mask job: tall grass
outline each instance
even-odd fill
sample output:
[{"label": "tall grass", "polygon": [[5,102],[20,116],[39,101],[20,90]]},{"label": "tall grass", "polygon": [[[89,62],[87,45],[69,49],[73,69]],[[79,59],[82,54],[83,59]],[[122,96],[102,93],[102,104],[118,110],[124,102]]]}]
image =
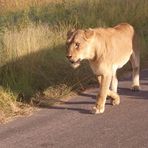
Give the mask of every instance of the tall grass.
[{"label": "tall grass", "polygon": [[3,37],[3,42],[5,46],[5,53],[6,55],[5,60],[6,60],[10,61],[14,59],[14,60],[18,58],[19,57],[26,56],[24,55],[30,54],[34,52],[37,52],[42,49],[47,47],[52,44],[50,38],[54,37],[53,32],[48,29],[50,28],[46,25],[40,25],[36,26],[32,24],[31,24],[19,31],[15,27],[12,32],[12,30],[5,30],[5,33]]},{"label": "tall grass", "polygon": [[[0,0],[1,7],[5,2],[7,5],[1,9],[0,16],[0,84],[3,88],[1,92],[7,93],[12,95],[13,93],[15,99],[11,99],[16,101],[17,96],[21,94],[21,98],[34,96],[39,93],[48,96],[48,98],[58,98],[69,93],[78,88],[82,88],[95,81],[95,80],[87,64],[82,64],[81,68],[75,71],[70,67],[68,62],[65,57],[65,45],[66,34],[69,29],[72,28],[106,27],[115,25],[121,22],[127,22],[133,25],[141,41],[140,45],[142,50],[141,59],[143,65],[147,61],[148,51],[147,45],[148,37],[148,28],[147,24],[148,16],[148,0],[126,0],[122,1],[118,0],[71,0],[73,1],[66,0],[55,3],[51,0],[36,0],[34,5],[31,0],[23,1],[17,1],[19,0],[12,1]],[[11,4],[15,5],[14,8]],[[46,5],[43,4],[45,1]]]},{"label": "tall grass", "polygon": [[35,6],[44,5],[50,3],[57,3],[57,2],[59,3],[63,0],[53,0],[55,1],[51,0],[0,0],[0,12],[3,13],[7,11],[13,11],[26,9],[30,7],[31,6]]},{"label": "tall grass", "polygon": [[16,94],[10,90],[2,88],[1,86],[0,89],[0,123],[4,123],[12,119],[12,117],[20,116],[29,115],[32,113],[33,110],[34,109],[27,104],[24,104],[20,102],[16,102],[16,100],[17,94]]}]

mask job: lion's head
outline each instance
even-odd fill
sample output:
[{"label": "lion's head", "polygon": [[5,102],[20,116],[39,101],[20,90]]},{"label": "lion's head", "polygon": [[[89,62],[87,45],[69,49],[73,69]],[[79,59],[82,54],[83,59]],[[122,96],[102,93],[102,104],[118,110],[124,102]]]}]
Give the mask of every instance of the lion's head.
[{"label": "lion's head", "polygon": [[86,30],[74,30],[68,31],[67,36],[66,47],[67,45],[67,51],[66,56],[71,63],[71,64],[73,68],[77,68],[80,64],[81,61],[85,59],[87,59],[88,60],[93,58],[94,54],[92,50],[93,48],[92,39],[93,41],[94,31],[92,29],[88,29]]}]

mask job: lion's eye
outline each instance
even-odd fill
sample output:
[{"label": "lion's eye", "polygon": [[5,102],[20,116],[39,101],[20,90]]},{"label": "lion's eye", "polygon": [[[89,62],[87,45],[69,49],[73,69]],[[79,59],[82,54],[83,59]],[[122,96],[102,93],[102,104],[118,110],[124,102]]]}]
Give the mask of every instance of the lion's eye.
[{"label": "lion's eye", "polygon": [[75,43],[75,48],[78,49],[80,45],[80,43]]}]

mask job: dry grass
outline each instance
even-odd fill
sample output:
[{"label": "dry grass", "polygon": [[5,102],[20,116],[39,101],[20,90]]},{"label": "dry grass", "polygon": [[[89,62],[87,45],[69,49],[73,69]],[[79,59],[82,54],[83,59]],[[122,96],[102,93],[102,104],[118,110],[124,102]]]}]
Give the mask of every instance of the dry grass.
[{"label": "dry grass", "polygon": [[29,8],[31,6],[40,6],[45,5],[51,3],[59,3],[63,1],[61,0],[0,0],[0,12],[3,13],[9,11],[23,10]]},{"label": "dry grass", "polygon": [[[47,48],[53,47],[57,40],[59,41],[59,36],[57,37],[57,33],[52,31],[53,30],[48,27],[48,25],[35,25],[31,24],[26,27],[19,30],[15,27],[11,30],[5,29],[3,35],[3,48],[1,51],[0,57],[1,61],[0,65],[1,65],[0,73],[2,80],[1,78],[1,83],[2,87],[0,89],[0,122],[3,123],[7,122],[7,121],[11,120],[10,116],[11,117],[29,114],[32,109],[30,105],[24,105],[23,103],[19,103],[15,100],[17,99],[19,94],[23,92],[23,95],[30,95],[31,91],[33,91],[31,87],[33,87],[34,83],[38,78],[36,77],[40,77],[42,82],[42,76],[44,79],[42,83],[43,83],[48,80],[48,76],[46,74],[40,67],[40,62],[45,63],[49,61],[44,61],[45,55],[46,53],[42,55],[42,54],[39,53],[43,51]],[[57,95],[54,90],[50,90],[52,96],[57,96]],[[47,63],[46,66],[49,65],[49,71],[52,67]],[[30,57],[27,55],[31,55]],[[32,78],[35,77],[35,79]],[[49,94],[49,89],[48,92]]]},{"label": "dry grass", "polygon": [[66,60],[64,55],[65,51],[63,45],[65,40],[65,36],[66,32],[70,29],[70,26],[64,27],[66,26],[62,25],[59,33],[59,29],[51,28],[46,24],[39,25],[31,24],[26,27],[18,30],[16,26],[13,29],[9,30],[8,29],[4,30],[3,39],[3,49],[1,55],[1,65],[0,74],[3,79],[1,81],[1,85],[12,90],[18,94],[22,93],[25,96],[30,97],[30,95],[36,95],[36,92],[40,91],[50,98],[58,98],[70,93],[75,83],[77,83],[78,79],[77,77],[72,80],[73,72]]},{"label": "dry grass", "polygon": [[30,115],[34,109],[30,105],[17,102],[16,103],[16,98],[17,96],[9,90],[6,90],[1,87],[0,88],[0,123],[5,123],[11,120],[12,120],[12,118],[24,115]]},{"label": "dry grass", "polygon": [[4,48],[5,58],[7,61],[7,62],[14,59],[15,60],[20,57],[30,54],[34,52],[38,52],[38,51],[46,48],[53,43],[51,43],[51,39],[53,36],[53,32],[51,32],[51,31],[47,25],[40,25],[36,26],[32,24],[31,24],[24,28],[19,31],[15,28],[12,30],[5,30],[4,37],[3,36],[3,41],[5,46]]}]

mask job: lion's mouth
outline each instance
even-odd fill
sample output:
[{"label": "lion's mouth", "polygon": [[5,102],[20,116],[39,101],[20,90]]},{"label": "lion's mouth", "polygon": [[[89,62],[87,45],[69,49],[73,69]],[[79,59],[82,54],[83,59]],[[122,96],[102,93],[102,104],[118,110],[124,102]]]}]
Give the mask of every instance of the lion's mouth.
[{"label": "lion's mouth", "polygon": [[81,60],[79,59],[76,61],[71,61],[70,60],[71,64],[75,65],[76,64],[80,64]]},{"label": "lion's mouth", "polygon": [[76,61],[70,61],[72,65],[73,68],[77,68],[80,64],[81,60],[79,59]]}]

